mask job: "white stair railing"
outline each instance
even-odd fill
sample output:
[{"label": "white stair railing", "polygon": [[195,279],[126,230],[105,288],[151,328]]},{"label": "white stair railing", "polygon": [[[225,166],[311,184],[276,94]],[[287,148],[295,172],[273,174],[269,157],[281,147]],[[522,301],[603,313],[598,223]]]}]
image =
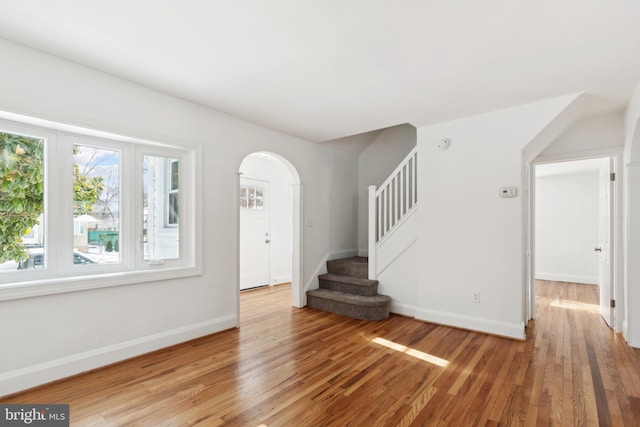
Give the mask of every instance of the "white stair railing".
[{"label": "white stair railing", "polygon": [[412,150],[379,188],[374,185],[368,187],[369,191],[369,208],[368,253],[369,279],[376,280],[376,247],[393,229],[399,225],[402,221],[417,205],[417,147]]}]

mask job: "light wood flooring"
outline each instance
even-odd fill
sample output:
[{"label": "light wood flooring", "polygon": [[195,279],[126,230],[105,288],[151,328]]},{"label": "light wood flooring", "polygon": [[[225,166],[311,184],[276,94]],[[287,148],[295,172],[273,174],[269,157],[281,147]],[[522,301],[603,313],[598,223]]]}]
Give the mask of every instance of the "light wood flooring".
[{"label": "light wood flooring", "polygon": [[528,339],[523,342],[430,324],[394,315],[384,321],[359,321],[309,309],[290,308],[290,288],[286,285],[243,293],[241,297],[242,328],[215,334],[0,400],[1,403],[70,403],[72,426],[305,426],[599,426],[640,426],[640,350],[628,347],[621,336],[609,329],[598,314],[596,286],[550,282],[538,282],[538,316],[527,328]]}]

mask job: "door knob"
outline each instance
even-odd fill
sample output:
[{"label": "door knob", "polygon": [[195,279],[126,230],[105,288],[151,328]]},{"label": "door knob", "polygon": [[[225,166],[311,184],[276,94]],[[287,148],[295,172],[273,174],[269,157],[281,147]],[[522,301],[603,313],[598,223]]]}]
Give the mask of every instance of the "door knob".
[{"label": "door knob", "polygon": [[599,252],[603,251],[602,250],[600,247],[596,247],[595,249],[594,247],[594,251]]}]

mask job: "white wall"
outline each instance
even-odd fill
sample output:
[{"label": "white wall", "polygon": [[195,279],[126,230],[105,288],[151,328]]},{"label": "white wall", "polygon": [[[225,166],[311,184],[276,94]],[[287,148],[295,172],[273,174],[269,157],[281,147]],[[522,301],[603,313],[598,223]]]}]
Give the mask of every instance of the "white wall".
[{"label": "white wall", "polygon": [[413,211],[402,220],[401,224],[387,234],[376,248],[376,272],[376,278],[379,282],[378,292],[383,295],[391,296],[391,312],[412,317],[416,316],[416,296],[419,282],[418,278],[423,272],[418,256],[418,248],[417,239],[419,228],[419,205]]},{"label": "white wall", "polygon": [[[523,149],[551,122],[574,101],[575,97],[554,99],[441,124],[418,128],[418,201],[420,205],[417,261],[419,265],[416,317],[429,321],[517,338],[524,338],[524,286],[523,195],[510,199],[499,198],[499,189],[504,186],[516,186],[522,191],[523,173]],[[444,152],[436,145],[444,136],[451,139],[451,147]],[[472,302],[472,292],[480,292],[480,303]]]},{"label": "white wall", "polygon": [[599,171],[595,170],[590,172],[545,176],[536,178],[536,204],[535,209],[536,235],[535,270],[537,279],[593,284],[598,284],[598,255],[594,250],[599,241],[598,219],[599,207]]},{"label": "white wall", "polygon": [[288,169],[278,160],[273,157],[265,157],[259,155],[251,155],[244,159],[240,167],[240,171],[245,178],[258,179],[269,182],[270,196],[270,284],[276,284],[290,282],[292,277],[292,247],[291,242],[292,234],[291,175]]},{"label": "white wall", "polygon": [[204,165],[202,210],[204,226],[202,230],[204,271],[201,276],[0,302],[0,342],[7,343],[0,354],[0,396],[9,393],[188,339],[236,326],[238,289],[237,265],[238,242],[237,173],[244,156],[256,151],[270,151],[285,157],[297,168],[303,185],[303,213],[313,224],[303,230],[302,280],[306,282],[324,255],[332,251],[355,248],[357,208],[357,160],[355,155],[281,134],[252,124],[42,53],[0,40],[0,54],[9,67],[0,67],[0,110],[8,111],[139,138],[191,147],[203,145],[202,161]]},{"label": "white wall", "polygon": [[358,159],[358,251],[360,255],[366,256],[368,251],[368,186],[373,185],[379,186],[383,183],[405,157],[416,145],[416,130],[413,126],[406,124],[385,129],[362,151]]},{"label": "white wall", "polygon": [[626,197],[624,221],[625,225],[625,290],[626,316],[623,327],[623,332],[629,344],[635,347],[640,347],[640,264],[638,260],[640,256],[640,83],[636,88],[625,113],[625,188],[624,193]]},{"label": "white wall", "polygon": [[583,118],[575,123],[556,139],[540,154],[540,158],[558,156],[564,154],[582,153],[609,148],[618,148],[622,146],[624,139],[624,120],[622,112],[616,112],[608,114]]}]

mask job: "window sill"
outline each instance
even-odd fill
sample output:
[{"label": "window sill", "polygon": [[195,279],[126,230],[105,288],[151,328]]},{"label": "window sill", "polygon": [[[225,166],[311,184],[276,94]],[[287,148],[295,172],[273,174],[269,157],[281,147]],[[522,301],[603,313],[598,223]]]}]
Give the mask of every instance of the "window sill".
[{"label": "window sill", "polygon": [[15,300],[49,295],[128,285],[196,276],[202,275],[202,269],[197,267],[180,267],[155,271],[151,270],[122,272],[53,278],[6,284],[0,284],[0,301]]}]

